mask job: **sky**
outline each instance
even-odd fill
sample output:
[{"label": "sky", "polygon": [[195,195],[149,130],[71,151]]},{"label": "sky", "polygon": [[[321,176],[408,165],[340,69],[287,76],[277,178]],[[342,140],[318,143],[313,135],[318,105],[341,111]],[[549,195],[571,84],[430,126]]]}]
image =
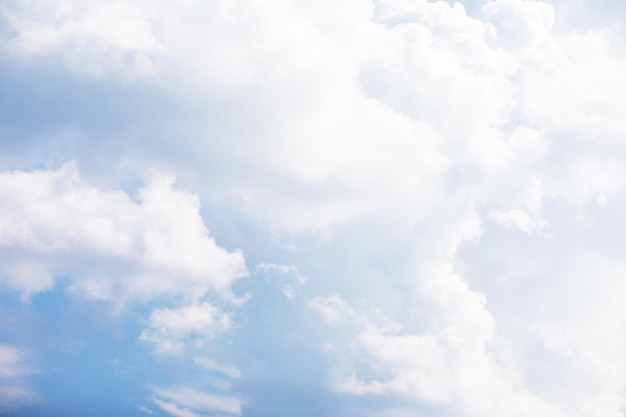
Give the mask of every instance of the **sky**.
[{"label": "sky", "polygon": [[179,0],[0,0],[0,415],[17,417],[129,416],[134,417],[626,417],[626,239],[626,3],[616,0],[469,0],[458,2],[415,0]]}]

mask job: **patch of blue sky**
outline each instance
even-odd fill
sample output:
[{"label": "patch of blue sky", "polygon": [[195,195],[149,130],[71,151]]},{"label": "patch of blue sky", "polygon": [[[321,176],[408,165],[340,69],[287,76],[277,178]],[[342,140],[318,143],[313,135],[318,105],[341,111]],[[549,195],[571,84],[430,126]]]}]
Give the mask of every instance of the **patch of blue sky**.
[{"label": "patch of blue sky", "polygon": [[142,347],[135,342],[135,337],[125,340],[130,335],[136,334],[138,323],[110,319],[107,305],[86,305],[71,299],[60,286],[54,290],[34,295],[29,303],[12,307],[12,315],[18,320],[2,329],[3,335],[18,331],[23,334],[7,339],[29,349],[32,361],[37,365],[38,372],[28,377],[29,384],[41,394],[41,402],[20,411],[16,415],[36,415],[46,409],[45,415],[77,415],[88,410],[107,409],[111,412],[135,397],[145,397],[145,377],[150,377],[157,368],[149,366],[142,357]]}]

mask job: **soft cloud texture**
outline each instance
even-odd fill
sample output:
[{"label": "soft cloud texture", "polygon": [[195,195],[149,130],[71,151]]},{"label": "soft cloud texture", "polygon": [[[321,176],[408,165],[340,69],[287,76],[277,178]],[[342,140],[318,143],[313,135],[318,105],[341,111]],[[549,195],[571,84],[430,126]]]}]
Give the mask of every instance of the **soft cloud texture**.
[{"label": "soft cloud texture", "polygon": [[[370,363],[371,369],[336,370],[333,383],[337,391],[353,395],[374,395],[399,394],[424,402],[443,405],[454,410],[456,415],[471,416],[485,415],[554,416],[562,415],[556,408],[541,398],[524,389],[518,369],[501,369],[498,364],[499,347],[494,333],[493,320],[483,308],[480,299],[474,301],[457,277],[451,276],[452,280],[447,283],[437,283],[438,289],[429,295],[432,300],[458,312],[447,312],[448,318],[421,334],[408,334],[401,331],[401,326],[378,313],[373,315],[353,308],[338,297],[315,298],[310,306],[323,314],[328,322],[335,325],[341,322],[356,323],[354,339],[346,346],[336,348],[356,362]],[[368,378],[361,376],[362,371],[376,376]],[[431,279],[445,278],[440,276]]]},{"label": "soft cloud texture", "polygon": [[193,412],[186,408],[182,408],[171,402],[161,400],[157,398],[153,398],[153,403],[159,407],[162,410],[175,417],[199,417],[199,415]]},{"label": "soft cloud texture", "polygon": [[205,342],[230,329],[232,321],[229,315],[222,312],[217,308],[205,302],[201,304],[188,306],[177,309],[155,309],[150,315],[148,328],[143,330],[138,340],[154,343],[157,353],[166,354],[182,354],[186,343],[192,343],[199,347]]},{"label": "soft cloud texture", "polygon": [[[501,0],[459,3],[394,0],[328,2],[188,1],[176,3],[138,0],[126,1],[6,1],[1,9],[1,57],[6,70],[0,131],[6,152],[0,182],[0,286],[25,300],[61,284],[80,299],[150,303],[139,338],[173,362],[191,352],[196,375],[217,374],[252,390],[250,404],[181,384],[152,390],[152,403],[168,414],[187,417],[217,412],[258,415],[254,403],[276,371],[275,364],[289,351],[303,355],[302,368],[283,371],[297,376],[307,366],[329,370],[324,398],[339,415],[542,416],[622,416],[624,407],[624,309],[617,295],[624,292],[623,227],[626,89],[622,13],[612,2]],[[243,248],[258,273],[250,284],[239,279],[247,274],[243,254],[217,245]],[[245,285],[252,298],[238,299],[230,293],[235,285]],[[237,343],[223,348],[216,336],[228,331]],[[311,365],[303,349],[326,352]],[[134,178],[150,178],[135,192],[127,191]],[[262,337],[266,334],[272,349],[251,349]],[[303,404],[293,415],[317,412]],[[173,172],[174,177],[148,172]]]},{"label": "soft cloud texture", "polygon": [[149,186],[139,189],[135,200],[122,191],[108,191],[89,186],[81,181],[74,164],[70,164],[57,171],[42,171],[5,173],[0,176],[0,201],[4,202],[0,217],[0,245],[6,249],[1,269],[2,284],[10,289],[19,291],[26,297],[37,292],[51,289],[61,276],[69,277],[68,291],[91,299],[114,300],[149,300],[164,294],[172,294],[194,299],[201,297],[209,291],[227,291],[230,284],[247,273],[241,252],[230,253],[218,246],[210,236],[198,213],[199,205],[197,197],[172,188],[173,178],[164,176],[154,177]]},{"label": "soft cloud texture", "polygon": [[17,31],[17,36],[2,45],[11,53],[41,56],[58,55],[69,65],[80,73],[95,76],[120,75],[126,77],[141,77],[149,75],[158,70],[156,59],[166,51],[159,43],[154,34],[149,20],[149,11],[132,3],[87,1],[59,3],[35,0],[22,3],[13,8],[4,7],[2,11],[3,19]]}]

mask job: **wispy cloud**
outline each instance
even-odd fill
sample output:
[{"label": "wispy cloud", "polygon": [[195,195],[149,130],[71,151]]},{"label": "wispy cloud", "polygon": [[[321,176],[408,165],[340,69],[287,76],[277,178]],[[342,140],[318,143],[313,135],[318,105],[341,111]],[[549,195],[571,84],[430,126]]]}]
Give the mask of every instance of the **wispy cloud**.
[{"label": "wispy cloud", "polygon": [[14,411],[23,406],[31,404],[40,400],[40,396],[28,386],[24,378],[39,372],[29,364],[28,355],[26,351],[15,346],[0,344],[0,414]]},{"label": "wispy cloud", "polygon": [[156,397],[152,399],[153,403],[159,407],[162,410],[168,413],[173,416],[178,417],[199,417],[199,415],[189,410],[190,409],[180,407],[174,403],[166,401],[160,399]]},{"label": "wispy cloud", "polygon": [[145,406],[139,406],[138,409],[143,412],[150,415],[156,415],[156,413],[151,409]]},{"label": "wispy cloud", "polygon": [[234,415],[241,415],[241,408],[243,401],[234,397],[208,393],[184,386],[164,388],[152,385],[151,389],[155,396],[156,404],[161,407],[167,400],[170,408],[181,412],[190,413],[189,409],[201,412],[219,412]]}]

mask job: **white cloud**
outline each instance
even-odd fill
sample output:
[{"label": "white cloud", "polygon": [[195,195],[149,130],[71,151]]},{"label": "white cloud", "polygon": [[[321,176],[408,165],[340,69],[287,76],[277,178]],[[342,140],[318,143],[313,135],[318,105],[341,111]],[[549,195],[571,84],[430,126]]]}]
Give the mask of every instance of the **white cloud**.
[{"label": "white cloud", "polygon": [[312,300],[310,304],[310,307],[322,315],[327,323],[334,325],[342,322],[347,319],[352,317],[355,313],[339,295],[334,295],[329,297],[317,297]]},{"label": "white cloud", "polygon": [[199,417],[199,415],[193,412],[186,408],[179,407],[175,403],[164,401],[160,399],[155,397],[152,401],[156,405],[162,410],[176,417]]},{"label": "white cloud", "polygon": [[[545,394],[561,402],[570,415],[618,415],[623,406],[623,390],[626,385],[626,363],[621,352],[626,348],[626,340],[620,331],[626,323],[626,313],[619,295],[626,289],[626,268],[623,263],[602,256],[576,252],[563,255],[572,259],[565,263],[561,263],[550,271],[554,278],[535,296],[532,308],[524,312],[526,318],[525,327],[516,331],[530,331],[538,340],[537,354],[544,358],[558,358],[547,367],[555,376],[544,375],[543,380],[539,378],[540,367],[535,363],[529,372]],[[529,298],[525,293],[520,301],[525,302]]]},{"label": "white cloud", "polygon": [[171,410],[175,410],[180,412],[193,413],[189,409],[206,413],[213,412],[219,412],[231,415],[241,415],[241,411],[242,401],[234,397],[206,393],[187,387],[164,388],[153,386],[152,390],[156,396],[154,400],[159,401],[156,405],[168,404]]},{"label": "white cloud", "polygon": [[82,73],[99,76],[113,74],[128,77],[146,76],[158,72],[158,58],[166,51],[155,36],[147,8],[128,2],[100,2],[94,1],[54,3],[38,0],[21,3],[15,11],[3,6],[2,12],[5,18],[17,33],[16,37],[5,42],[5,47],[15,52],[44,56],[49,55],[59,55],[73,68]]},{"label": "white cloud", "polygon": [[[622,311],[613,297],[621,292],[622,275],[618,254],[624,251],[615,232],[622,221],[615,217],[594,235],[589,230],[606,220],[592,212],[598,202],[606,213],[620,207],[626,181],[624,163],[626,74],[620,35],[606,28],[572,30],[562,25],[564,2],[492,0],[470,17],[459,3],[396,0],[299,3],[285,2],[134,2],[122,4],[72,1],[39,9],[44,2],[10,3],[2,11],[18,34],[3,47],[35,63],[44,55],[84,74],[152,74],[153,89],[180,97],[201,115],[160,113],[136,124],[110,127],[118,139],[107,158],[139,167],[168,166],[201,184],[202,201],[235,202],[233,211],[283,239],[298,239],[298,264],[309,280],[311,291],[343,295],[316,299],[310,305],[332,325],[348,329],[323,346],[333,355],[349,355],[339,365],[336,387],[353,394],[392,394],[439,404],[455,415],[560,415],[619,415],[625,383],[609,363],[620,369]],[[53,287],[62,274],[75,293],[99,299],[153,299],[161,294],[188,297],[181,307],[155,310],[142,337],[164,352],[182,352],[184,341],[201,342],[220,332],[224,312],[201,301],[210,290],[226,291],[245,272],[241,253],[223,251],[209,236],[198,213],[198,198],[174,189],[164,177],[147,184],[137,198],[85,185],[69,168],[53,172],[3,174],[0,201],[12,202],[0,210],[0,244],[12,251],[1,260],[1,284],[27,295]],[[258,270],[302,277],[298,269],[288,264],[259,264]],[[195,408],[163,395],[159,401],[179,413],[195,413]],[[574,263],[586,252],[603,253],[610,267],[592,257]],[[350,300],[375,300],[383,314]],[[308,233],[324,237],[323,245],[309,244]],[[570,276],[584,283],[572,296]],[[375,366],[365,372],[358,367],[361,358]],[[459,262],[459,253],[469,249],[474,257]],[[506,226],[514,226],[527,234],[512,232]],[[283,285],[287,298],[296,292]],[[74,119],[58,122],[74,126]]]},{"label": "white cloud", "polygon": [[485,3],[483,9],[488,20],[494,24],[498,31],[497,34],[498,40],[502,42],[509,47],[536,47],[538,43],[545,39],[552,29],[554,21],[554,7],[548,3],[543,1],[511,0],[498,0]]},{"label": "white cloud", "polygon": [[272,263],[260,263],[256,265],[256,270],[261,270],[266,272],[275,271],[279,273],[284,275],[288,274],[292,274],[297,280],[300,284],[306,283],[306,278],[301,274],[296,266],[292,265],[283,265]]},{"label": "white cloud", "polygon": [[[488,195],[488,205],[500,195],[495,179],[481,176],[497,173],[502,182],[521,182],[525,174],[547,176],[546,191],[557,193],[563,180],[558,170],[551,171],[551,146],[560,135],[573,133],[619,141],[623,137],[621,79],[623,62],[609,46],[610,32],[554,32],[555,7],[543,1],[502,0],[487,2],[479,19],[468,16],[461,4],[391,1],[349,1],[342,12],[326,13],[321,3],[314,6],[245,2],[204,4],[188,1],[173,7],[166,2],[134,1],[123,3],[65,1],[62,6],[34,1],[5,8],[19,34],[12,42],[25,50],[39,27],[51,27],[53,32],[72,33],[66,26],[92,27],[94,35],[82,36],[87,47],[75,52],[82,62],[104,42],[125,50],[149,54],[161,48],[168,51],[159,80],[200,102],[223,99],[230,105],[217,105],[220,119],[248,121],[219,126],[229,143],[209,140],[214,136],[202,121],[191,136],[203,138],[192,143],[178,142],[182,154],[220,154],[242,169],[220,171],[220,181],[207,191],[238,202],[277,231],[310,231],[325,236],[356,219],[378,213],[407,222],[419,220],[449,199],[450,172],[463,172],[462,179],[479,188],[475,193]],[[202,162],[190,169],[202,177],[215,177]],[[573,149],[566,165],[574,167],[581,155]],[[178,166],[171,154],[150,155]],[[101,67],[111,60],[101,56]],[[99,24],[79,23],[91,19]],[[58,54],[71,49],[59,47]]]},{"label": "white cloud", "polygon": [[625,126],[619,121],[618,116],[624,108],[624,104],[619,98],[626,87],[619,76],[624,70],[626,62],[609,48],[610,36],[607,32],[595,31],[582,33],[572,32],[553,36],[545,46],[534,51],[527,58],[521,71],[522,79],[520,87],[520,106],[524,116],[533,122],[557,134],[570,136],[582,146],[588,147],[595,141],[622,142]]},{"label": "white cloud", "polygon": [[148,328],[144,329],[138,339],[154,344],[157,353],[164,354],[183,354],[186,345],[191,343],[199,347],[205,342],[230,329],[232,321],[230,316],[209,303],[204,302],[175,309],[166,308],[153,310],[149,319]]},{"label": "white cloud", "polygon": [[[369,369],[361,367],[346,371],[336,370],[333,383],[337,391],[352,395],[369,395],[398,394],[423,402],[442,405],[461,416],[504,415],[552,417],[562,415],[556,407],[520,386],[517,375],[507,375],[494,360],[498,353],[490,316],[483,309],[475,294],[467,290],[453,275],[448,275],[453,280],[443,288],[436,281],[447,277],[432,277],[432,284],[441,287],[429,295],[432,301],[444,306],[444,320],[431,329],[420,334],[409,334],[401,330],[401,325],[388,322],[379,326],[380,318],[374,319],[365,312],[354,309],[337,297],[315,299],[312,304],[313,308],[321,310],[332,323],[337,323],[336,316],[358,318],[356,330],[349,342],[352,347],[348,356],[353,363],[370,363]],[[358,376],[359,372],[375,376],[371,377]]]},{"label": "white cloud", "polygon": [[531,232],[535,228],[537,227],[536,223],[530,216],[527,212],[521,209],[511,209],[513,210],[499,211],[492,211],[490,214],[497,222],[507,226],[514,226],[527,233]]},{"label": "white cloud", "polygon": [[69,292],[89,298],[108,300],[149,300],[164,294],[176,294],[194,298],[201,297],[209,291],[227,292],[230,284],[247,273],[242,252],[228,252],[217,245],[209,235],[198,212],[199,204],[197,196],[173,188],[173,178],[165,176],[154,177],[148,185],[140,189],[135,200],[120,190],[102,190],[84,183],[79,177],[74,164],[69,164],[57,171],[16,172],[0,174],[0,201],[4,202],[0,216],[0,244],[6,252],[0,270],[0,282],[10,289],[20,291],[25,295],[49,289],[63,276],[68,280]]},{"label": "white cloud", "polygon": [[144,406],[139,406],[138,409],[143,412],[147,414],[154,415],[156,415],[156,413],[152,410]]}]

